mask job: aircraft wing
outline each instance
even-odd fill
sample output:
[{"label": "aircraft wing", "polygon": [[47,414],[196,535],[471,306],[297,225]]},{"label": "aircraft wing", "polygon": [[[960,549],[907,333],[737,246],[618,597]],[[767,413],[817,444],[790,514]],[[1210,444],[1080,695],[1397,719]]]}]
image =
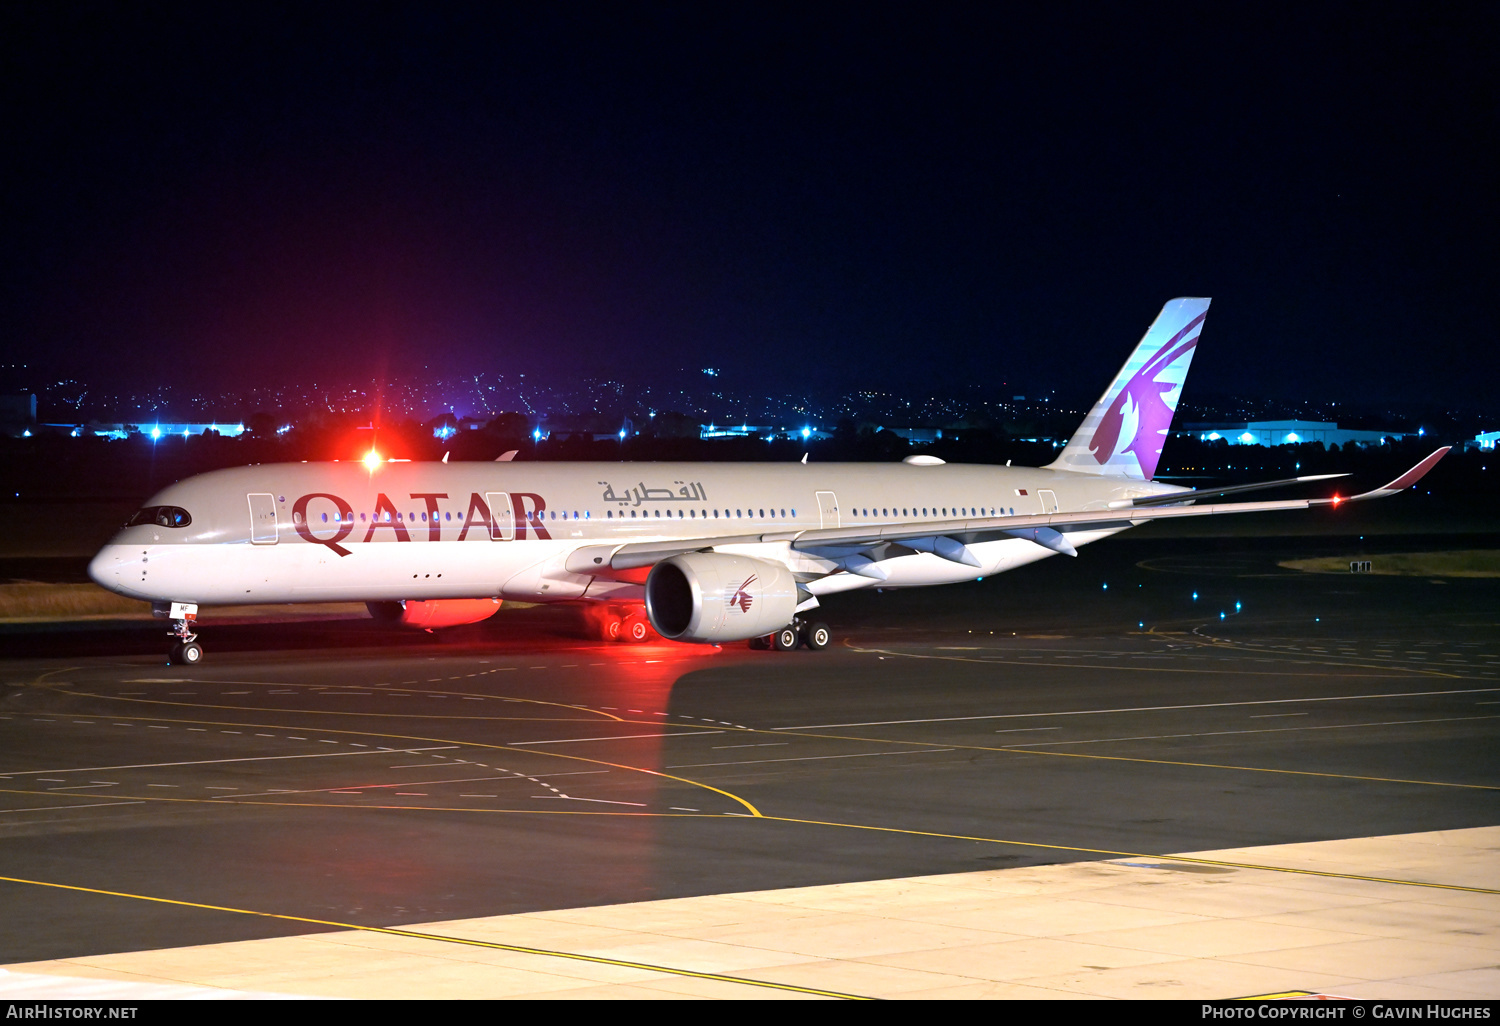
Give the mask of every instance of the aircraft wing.
[{"label": "aircraft wing", "polygon": [[[1385,486],[1349,497],[1340,497],[1185,505],[1136,506],[1016,516],[914,521],[850,527],[802,529],[635,543],[583,546],[568,556],[567,570],[587,574],[646,567],[677,554],[729,545],[786,542],[799,551],[844,550],[843,554],[895,543],[917,551],[929,551],[957,562],[979,564],[964,548],[970,543],[1013,537],[1027,538],[1056,551],[1076,556],[1076,551],[1063,535],[1063,530],[1124,528],[1153,520],[1313,508],[1388,497],[1413,486],[1452,448],[1442,447]],[[1185,492],[1161,498],[1183,503],[1193,501],[1197,493]],[[1256,488],[1291,482],[1272,482]],[[1223,494],[1214,489],[1204,494]]]},{"label": "aircraft wing", "polygon": [[1172,504],[1234,494],[1238,494],[1349,476],[1348,472],[1335,474],[1307,475],[1294,478],[1229,486],[1213,489],[1194,489],[1124,500],[1109,507],[1142,507]]}]

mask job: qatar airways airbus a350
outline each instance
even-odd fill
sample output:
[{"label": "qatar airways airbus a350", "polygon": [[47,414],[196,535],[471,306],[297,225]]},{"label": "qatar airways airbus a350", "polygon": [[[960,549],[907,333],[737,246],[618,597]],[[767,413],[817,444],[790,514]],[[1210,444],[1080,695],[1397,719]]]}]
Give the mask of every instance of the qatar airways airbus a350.
[{"label": "qatar airways airbus a350", "polygon": [[825,595],[868,587],[918,587],[974,580],[1077,548],[1148,520],[1324,506],[1392,495],[1415,484],[1448,450],[1441,449],[1383,488],[1350,497],[1223,503],[1201,501],[1336,474],[1197,491],[1152,481],[1209,304],[1208,299],[1186,298],[1169,301],[1056,460],[1045,468],[953,465],[915,455],[898,464],[570,463],[333,462],[252,466],[204,474],[168,487],[152,497],[89,565],[92,579],[116,593],[153,602],[153,611],[172,620],[172,661],[193,664],[204,657],[193,628],[199,605],[363,601],[375,616],[426,629],[484,620],[507,598],[536,602],[575,601],[598,604],[605,636],[640,641],[653,629],[669,641],[705,643],[740,641],[782,649],[827,647],[830,628],[804,618]]}]

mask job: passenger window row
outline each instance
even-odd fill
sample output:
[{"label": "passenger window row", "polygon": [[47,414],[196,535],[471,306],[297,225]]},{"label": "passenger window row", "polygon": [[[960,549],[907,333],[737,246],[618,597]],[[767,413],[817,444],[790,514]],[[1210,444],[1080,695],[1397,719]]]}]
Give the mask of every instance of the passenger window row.
[{"label": "passenger window row", "polygon": [[[788,508],[771,508],[768,517],[766,508],[754,509],[723,509],[722,519],[767,519],[788,518]],[[720,509],[706,510],[687,510],[677,509],[675,513],[675,519],[721,519]],[[664,512],[661,510],[639,511],[639,519],[661,518],[664,516],[669,519],[674,518],[674,511],[669,509]],[[626,511],[620,509],[618,518],[614,515],[616,511],[606,511],[606,519],[626,519]],[[638,515],[637,511],[630,510],[629,519],[636,519]],[[794,519],[797,515],[795,508],[790,508],[790,517]]]},{"label": "passenger window row", "polygon": [[[863,518],[887,518],[997,516],[1015,515],[1015,508],[953,507],[861,507],[852,511],[853,515]],[[734,509],[710,510],[675,510],[675,519],[753,519],[768,520],[796,518],[797,509],[771,508],[768,517],[766,508]],[[192,522],[186,510],[176,507],[146,507],[136,513],[125,526],[152,525],[166,527],[184,527]],[[570,519],[570,511],[526,511],[522,518],[531,523]],[[629,511],[629,519],[674,519],[674,510]],[[355,523],[355,513],[342,514],[320,513],[321,523]],[[358,522],[392,523],[392,513],[358,514]],[[395,513],[397,521],[428,522],[428,512]],[[464,512],[443,512],[440,519],[446,522],[464,522]],[[612,511],[606,511],[606,519],[626,519],[626,510]],[[591,511],[578,512],[571,511],[571,520],[591,519]],[[503,511],[504,519],[511,519],[511,510]],[[294,513],[294,521],[300,523],[302,518]],[[433,520],[437,522],[439,514],[433,513]]]},{"label": "passenger window row", "polygon": [[[868,518],[873,517],[889,517],[896,516],[901,518],[922,517],[958,517],[1007,515],[1007,509],[990,507],[954,507],[868,508],[861,507],[854,510],[854,515]],[[1013,507],[1008,514],[1014,515]]]}]

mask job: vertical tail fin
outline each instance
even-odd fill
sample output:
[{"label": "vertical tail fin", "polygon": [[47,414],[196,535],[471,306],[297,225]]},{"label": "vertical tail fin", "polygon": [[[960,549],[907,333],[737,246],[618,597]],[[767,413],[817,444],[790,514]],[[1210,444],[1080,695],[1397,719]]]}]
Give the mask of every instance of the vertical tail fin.
[{"label": "vertical tail fin", "polygon": [[1210,301],[1205,298],[1178,298],[1165,305],[1117,376],[1083,421],[1051,469],[1146,480],[1153,478]]}]

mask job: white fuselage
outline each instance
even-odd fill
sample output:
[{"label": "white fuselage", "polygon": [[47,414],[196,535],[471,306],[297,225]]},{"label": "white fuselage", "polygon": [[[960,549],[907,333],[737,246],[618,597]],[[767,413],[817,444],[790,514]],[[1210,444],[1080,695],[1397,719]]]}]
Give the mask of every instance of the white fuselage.
[{"label": "white fuselage", "polygon": [[[827,552],[799,552],[790,545],[802,531],[1105,509],[1109,503],[1179,490],[1151,482],[1043,469],[959,465],[647,463],[379,463],[336,462],[252,466],[209,473],[170,486],[149,500],[147,507],[187,511],[186,527],[144,523],[124,528],[92,561],[89,574],[114,592],[146,600],[206,604],[413,600],[498,597],[538,601],[639,599],[639,579],[625,574],[577,573],[567,565],[581,548],[703,539],[703,547],[780,562],[800,576],[812,596],[868,586],[911,587],[971,580],[1044,558],[1051,550],[1018,537],[971,544],[977,567],[917,551],[882,560],[883,580],[837,571]],[[1068,533],[1075,547],[1116,532],[1117,527]]]}]

